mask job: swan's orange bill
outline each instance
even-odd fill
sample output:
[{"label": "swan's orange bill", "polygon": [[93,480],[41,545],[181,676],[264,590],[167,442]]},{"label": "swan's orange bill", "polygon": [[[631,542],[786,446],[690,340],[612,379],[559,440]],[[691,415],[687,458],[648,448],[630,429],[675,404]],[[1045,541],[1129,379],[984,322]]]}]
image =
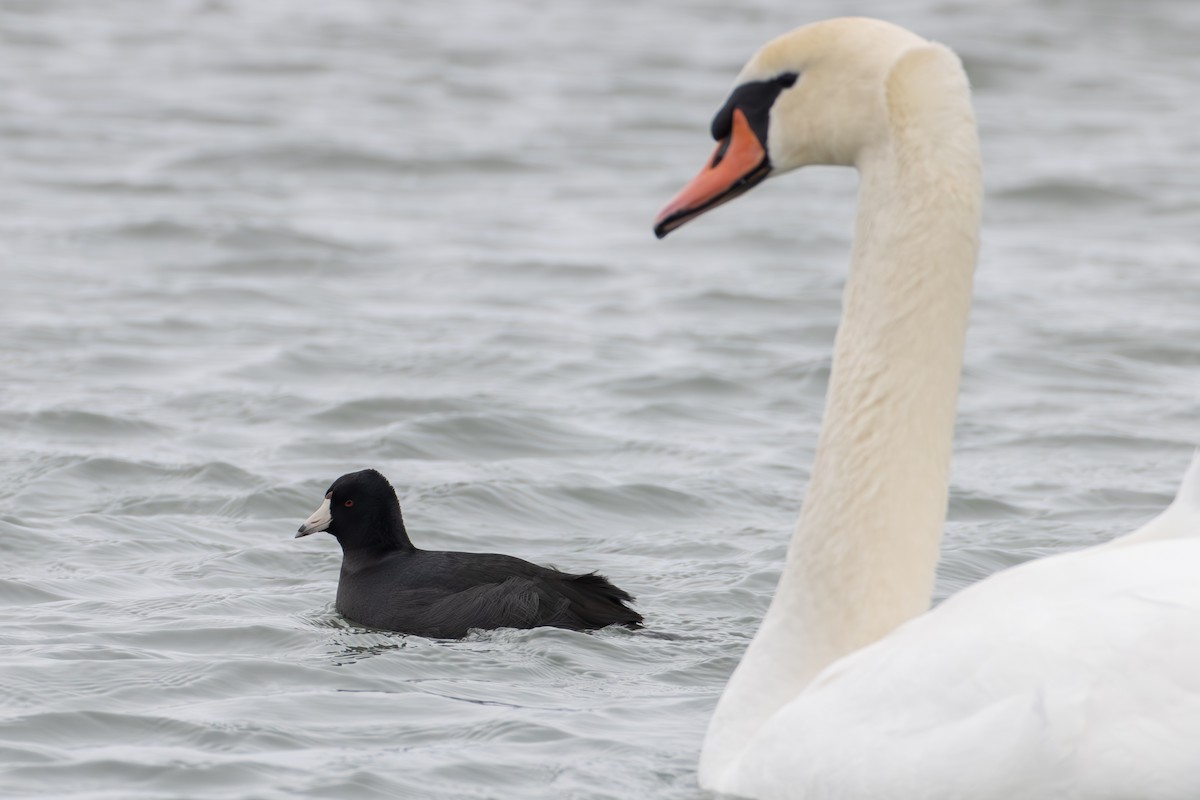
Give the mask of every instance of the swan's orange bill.
[{"label": "swan's orange bill", "polygon": [[763,180],[770,171],[770,163],[764,148],[751,128],[742,109],[734,108],[732,115],[731,136],[719,143],[708,163],[661,211],[655,221],[654,230],[659,239],[701,214],[741,194]]}]

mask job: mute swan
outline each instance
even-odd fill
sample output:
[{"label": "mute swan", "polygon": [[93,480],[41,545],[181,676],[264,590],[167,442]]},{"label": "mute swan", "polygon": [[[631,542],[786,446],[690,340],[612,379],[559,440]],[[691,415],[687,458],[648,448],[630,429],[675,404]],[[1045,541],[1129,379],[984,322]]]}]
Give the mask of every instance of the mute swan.
[{"label": "mute swan", "polygon": [[770,177],[810,164],[854,165],[860,172],[859,211],[825,412],[808,490],[771,607],[719,701],[703,746],[698,777],[706,789],[755,798],[849,798],[1011,800],[1015,798],[1200,798],[1200,457],[1193,461],[1176,502],[1140,530],[1102,546],[1028,562],[986,578],[928,611],[945,509],[955,407],[980,220],[981,188],[978,144],[966,75],[952,51],[885,22],[840,18],[803,27],[767,43],[743,69],[711,128],[718,147],[701,172],[661,212],[654,228],[659,237]]}]

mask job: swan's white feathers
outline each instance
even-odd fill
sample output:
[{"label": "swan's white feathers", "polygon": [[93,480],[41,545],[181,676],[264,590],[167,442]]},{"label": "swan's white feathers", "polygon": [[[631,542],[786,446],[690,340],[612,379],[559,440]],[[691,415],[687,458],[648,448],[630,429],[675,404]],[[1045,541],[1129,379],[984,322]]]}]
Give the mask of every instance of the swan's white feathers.
[{"label": "swan's white feathers", "polygon": [[1186,473],[1176,499],[1175,504],[1194,512],[1200,514],[1200,449],[1197,449]]},{"label": "swan's white feathers", "polygon": [[755,797],[949,798],[1193,798],[1200,784],[1200,667],[1200,538],[1147,543],[1129,548],[1096,548],[1029,562],[996,575],[953,596],[937,609],[910,621],[885,638],[832,664],[795,700],[769,719],[730,771],[723,790]]},{"label": "swan's white feathers", "polygon": [[1200,538],[1200,450],[1197,450],[1185,475],[1175,499],[1162,513],[1132,533],[1114,540],[1106,546],[1110,547],[1123,547],[1152,541],[1185,538]]}]

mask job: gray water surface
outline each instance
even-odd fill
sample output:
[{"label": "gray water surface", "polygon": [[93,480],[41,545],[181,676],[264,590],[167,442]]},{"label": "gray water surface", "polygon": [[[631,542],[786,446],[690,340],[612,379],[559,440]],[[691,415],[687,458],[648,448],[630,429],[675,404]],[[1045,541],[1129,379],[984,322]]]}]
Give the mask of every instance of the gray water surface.
[{"label": "gray water surface", "polygon": [[[851,12],[885,16],[958,49],[975,84],[989,195],[966,370],[939,597],[1006,565],[1125,533],[1167,504],[1200,432],[1200,53],[1200,3],[1063,1],[858,3],[385,1],[0,2],[0,555],[0,795],[78,798],[695,798],[694,763],[710,710],[769,600],[812,461],[851,234],[855,175],[815,168],[767,184],[659,243],[649,232],[654,214],[709,154],[708,124],[744,60],[766,39],[809,20]],[[453,644],[360,629],[332,610],[340,554],[330,537],[290,538],[338,474],[373,465],[396,484],[415,542],[429,548],[501,551],[574,570],[599,570],[639,597],[645,631],[490,631]]]}]

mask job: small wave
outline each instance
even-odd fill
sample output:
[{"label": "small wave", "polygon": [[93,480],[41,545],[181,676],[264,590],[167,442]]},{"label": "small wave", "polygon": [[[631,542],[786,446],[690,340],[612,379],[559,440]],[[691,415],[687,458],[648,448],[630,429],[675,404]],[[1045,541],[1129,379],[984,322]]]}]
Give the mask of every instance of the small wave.
[{"label": "small wave", "polygon": [[676,299],[670,304],[682,310],[702,312],[708,314],[753,314],[776,312],[794,312],[796,305],[795,299],[789,295],[779,294],[769,295],[747,291],[723,289],[708,289]]},{"label": "small wave", "polygon": [[408,157],[372,149],[362,145],[302,142],[286,142],[267,145],[213,151],[178,157],[159,166],[166,172],[240,172],[257,170],[286,171],[290,173],[364,175],[375,177],[382,175],[419,175],[527,172],[540,167],[511,157],[511,150],[441,157]]},{"label": "small wave", "polygon": [[1032,204],[1043,204],[1052,206],[1060,212],[1065,209],[1095,209],[1146,202],[1147,198],[1141,194],[1130,189],[1126,183],[1120,186],[1103,184],[1097,181],[1078,178],[1059,177],[1036,179],[1016,186],[995,190],[992,194],[997,199],[1016,202],[1026,207]]},{"label": "small wave", "polygon": [[366,428],[390,425],[413,415],[462,412],[474,409],[477,404],[460,398],[439,396],[434,397],[379,396],[349,400],[311,414],[308,418],[315,423],[336,425],[340,428]]},{"label": "small wave", "polygon": [[113,242],[180,246],[204,252],[214,247],[236,252],[244,251],[269,253],[277,257],[282,252],[296,252],[302,257],[369,252],[373,249],[361,243],[342,240],[304,230],[285,223],[240,222],[215,224],[210,222],[156,217],[80,229],[81,238]]},{"label": "small wave", "polygon": [[996,497],[988,496],[975,492],[956,491],[951,494],[949,505],[950,519],[963,520],[1019,519],[1028,516],[1029,510],[1011,502],[1007,502]]},{"label": "small wave", "polygon": [[630,396],[654,398],[660,400],[670,397],[697,397],[702,398],[707,396],[726,397],[751,394],[754,390],[743,383],[721,377],[715,374],[707,373],[675,374],[646,373],[614,381],[606,381],[604,385],[612,391]]},{"label": "small wave", "polygon": [[596,433],[542,416],[511,413],[449,414],[415,420],[386,435],[381,443],[380,453],[386,457],[405,458],[420,454],[425,458],[465,460],[497,460],[554,454],[592,451],[604,448],[609,441]]},{"label": "small wave", "polygon": [[41,435],[52,437],[80,437],[90,439],[117,439],[124,440],[132,438],[157,437],[167,434],[166,428],[143,419],[136,419],[126,416],[76,409],[47,409],[16,416],[24,426]]},{"label": "small wave", "polygon": [[66,599],[65,595],[54,593],[33,585],[26,581],[7,579],[0,579],[0,605],[7,606],[25,606],[40,603],[53,602]]}]

